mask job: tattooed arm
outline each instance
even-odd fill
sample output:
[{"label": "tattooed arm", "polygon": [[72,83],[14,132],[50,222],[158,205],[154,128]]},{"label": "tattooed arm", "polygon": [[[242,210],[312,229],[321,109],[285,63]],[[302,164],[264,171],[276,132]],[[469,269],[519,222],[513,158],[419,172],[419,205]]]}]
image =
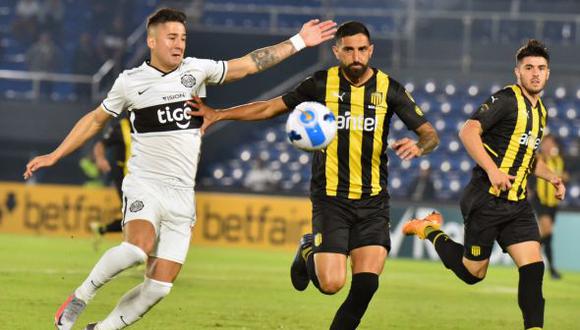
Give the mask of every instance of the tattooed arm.
[{"label": "tattooed arm", "polygon": [[[295,46],[290,39],[278,44],[256,50],[240,58],[234,59],[228,61],[228,70],[225,78],[225,82],[229,82],[241,79],[248,75],[263,71],[279,63],[299,51]],[[305,47],[312,47],[332,38],[336,30],[336,23],[332,21],[328,21],[320,22],[316,19],[305,23],[299,33],[300,38]]]}]

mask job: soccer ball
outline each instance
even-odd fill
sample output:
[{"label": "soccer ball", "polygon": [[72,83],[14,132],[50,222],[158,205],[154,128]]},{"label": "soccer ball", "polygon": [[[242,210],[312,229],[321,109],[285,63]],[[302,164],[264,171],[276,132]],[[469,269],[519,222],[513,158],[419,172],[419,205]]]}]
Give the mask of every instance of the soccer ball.
[{"label": "soccer ball", "polygon": [[335,115],[327,107],[320,103],[316,102],[302,102],[290,114],[286,123],[286,131],[290,143],[300,149],[310,151],[323,149],[330,144],[335,137],[337,132],[337,125]]}]

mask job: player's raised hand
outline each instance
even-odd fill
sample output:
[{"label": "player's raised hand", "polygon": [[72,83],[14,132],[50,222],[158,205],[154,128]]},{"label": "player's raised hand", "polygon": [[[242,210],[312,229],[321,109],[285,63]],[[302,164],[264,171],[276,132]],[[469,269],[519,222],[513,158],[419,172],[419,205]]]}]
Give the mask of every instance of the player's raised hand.
[{"label": "player's raised hand", "polygon": [[565,198],[565,194],[566,190],[563,180],[559,177],[555,177],[550,180],[550,183],[554,186],[556,190],[555,193],[555,197],[560,200],[562,200]]},{"label": "player's raised hand", "polygon": [[404,138],[394,142],[391,146],[394,151],[396,152],[397,156],[403,160],[410,160],[416,157],[421,156],[422,152],[420,148],[416,145],[416,141],[408,138]]},{"label": "player's raised hand", "polygon": [[186,102],[191,108],[196,110],[188,111],[186,113],[192,116],[198,117],[202,117],[203,121],[202,125],[200,129],[202,135],[204,134],[207,128],[216,122],[218,118],[218,114],[216,110],[204,104],[200,97],[196,96],[193,96],[193,101],[188,101]]},{"label": "player's raised hand", "polygon": [[516,178],[515,176],[507,174],[503,172],[496,168],[496,169],[492,170],[487,173],[491,184],[493,188],[497,191],[506,191],[512,188],[512,183]]},{"label": "player's raised hand", "polygon": [[302,27],[299,33],[307,47],[315,46],[323,42],[333,38],[334,35],[337,30],[336,27],[336,22],[329,20],[321,22],[319,19],[314,19],[305,23]]},{"label": "player's raised hand", "polygon": [[34,172],[41,168],[45,167],[49,167],[55,164],[59,160],[51,153],[33,158],[26,166],[26,169],[23,175],[24,179],[27,180],[32,176]]}]

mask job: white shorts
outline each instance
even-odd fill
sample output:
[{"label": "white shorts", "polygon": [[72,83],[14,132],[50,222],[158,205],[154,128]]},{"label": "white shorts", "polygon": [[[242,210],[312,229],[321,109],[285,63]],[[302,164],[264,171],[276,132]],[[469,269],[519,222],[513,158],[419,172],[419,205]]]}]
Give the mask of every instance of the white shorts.
[{"label": "white shorts", "polygon": [[123,226],[128,222],[134,220],[146,220],[153,224],[156,232],[156,244],[150,256],[165,259],[183,264],[186,258],[190,242],[192,228],[196,220],[195,208],[194,189],[174,186],[160,181],[136,177],[129,174],[123,181],[122,187],[123,193]]}]

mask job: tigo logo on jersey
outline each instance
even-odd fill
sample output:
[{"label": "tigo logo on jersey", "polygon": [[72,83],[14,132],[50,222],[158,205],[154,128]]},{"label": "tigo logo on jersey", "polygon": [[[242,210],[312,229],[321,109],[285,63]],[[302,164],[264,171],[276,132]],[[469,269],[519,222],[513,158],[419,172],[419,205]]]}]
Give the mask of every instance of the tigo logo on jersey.
[{"label": "tigo logo on jersey", "polygon": [[191,116],[186,112],[192,110],[188,107],[171,109],[168,105],[163,109],[157,110],[157,116],[159,123],[164,124],[171,122],[175,122],[178,127],[182,129],[186,129],[189,127],[190,123]]}]

